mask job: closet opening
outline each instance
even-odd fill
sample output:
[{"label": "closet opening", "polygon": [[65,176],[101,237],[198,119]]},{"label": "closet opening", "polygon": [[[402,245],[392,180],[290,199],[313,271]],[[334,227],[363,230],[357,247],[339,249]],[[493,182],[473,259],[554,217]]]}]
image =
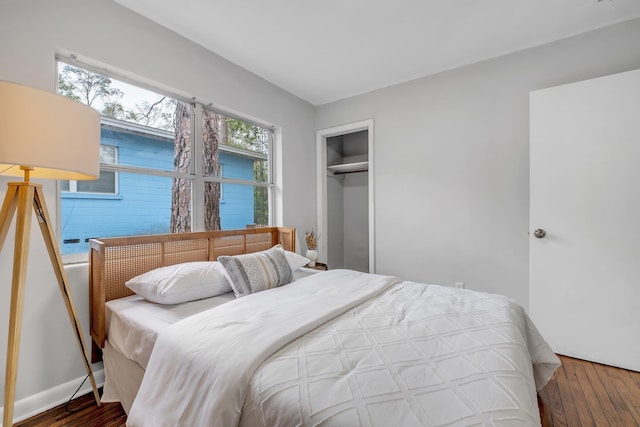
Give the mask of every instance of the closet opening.
[{"label": "closet opening", "polygon": [[365,121],[323,130],[317,132],[318,184],[318,233],[320,237],[319,248],[320,259],[325,260],[330,268],[345,268],[366,272],[375,272],[373,205],[373,120]]}]

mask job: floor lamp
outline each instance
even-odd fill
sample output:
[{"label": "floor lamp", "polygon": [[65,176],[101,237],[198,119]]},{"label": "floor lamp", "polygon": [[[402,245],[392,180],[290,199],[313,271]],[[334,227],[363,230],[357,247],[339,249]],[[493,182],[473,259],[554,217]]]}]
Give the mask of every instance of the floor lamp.
[{"label": "floor lamp", "polygon": [[0,174],[24,177],[23,182],[10,182],[0,212],[0,248],[1,252],[14,216],[16,220],[11,292],[9,327],[5,378],[3,427],[11,426],[14,406],[27,261],[33,214],[38,222],[86,368],[96,401],[99,407],[99,396],[87,354],[79,321],[75,310],[57,242],[45,202],[41,184],[31,183],[30,178],[75,180],[95,179],[99,173],[100,119],[98,113],[87,106],[59,95],[7,82],[0,81]]}]

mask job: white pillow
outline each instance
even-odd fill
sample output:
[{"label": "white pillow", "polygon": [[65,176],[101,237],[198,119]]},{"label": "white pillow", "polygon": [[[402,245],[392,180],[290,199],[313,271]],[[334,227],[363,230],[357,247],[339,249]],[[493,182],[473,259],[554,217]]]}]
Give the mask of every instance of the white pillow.
[{"label": "white pillow", "polygon": [[149,301],[161,304],[176,304],[220,295],[232,291],[231,285],[225,275],[224,269],[219,262],[201,261],[203,262],[190,262],[158,268],[135,277],[126,282],[126,286]]},{"label": "white pillow", "polygon": [[309,264],[310,260],[303,256],[293,252],[285,251],[285,255],[288,262],[290,266],[292,271],[294,271]]}]

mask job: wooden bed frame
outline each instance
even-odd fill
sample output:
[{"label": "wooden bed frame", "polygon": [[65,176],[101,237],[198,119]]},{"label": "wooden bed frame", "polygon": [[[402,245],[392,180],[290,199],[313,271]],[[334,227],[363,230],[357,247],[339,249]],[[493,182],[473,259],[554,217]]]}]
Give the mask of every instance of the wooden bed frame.
[{"label": "wooden bed frame", "polygon": [[156,268],[191,261],[214,261],[221,255],[236,255],[256,252],[268,249],[279,243],[287,250],[295,253],[296,247],[295,228],[284,227],[246,228],[245,229],[144,236],[121,237],[90,240],[89,277],[90,332],[92,339],[92,363],[100,362],[105,342],[105,303],[111,300],[133,295],[133,291],[125,286],[125,282],[138,275]]}]

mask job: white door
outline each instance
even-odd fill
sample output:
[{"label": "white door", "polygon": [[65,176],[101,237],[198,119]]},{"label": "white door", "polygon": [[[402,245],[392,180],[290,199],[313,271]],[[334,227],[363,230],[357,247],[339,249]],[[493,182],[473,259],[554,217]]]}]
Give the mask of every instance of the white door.
[{"label": "white door", "polygon": [[[530,99],[530,208],[530,315],[556,353],[640,371],[640,70],[629,72],[532,92]],[[534,236],[535,229],[545,229],[546,235],[540,239]]]}]

